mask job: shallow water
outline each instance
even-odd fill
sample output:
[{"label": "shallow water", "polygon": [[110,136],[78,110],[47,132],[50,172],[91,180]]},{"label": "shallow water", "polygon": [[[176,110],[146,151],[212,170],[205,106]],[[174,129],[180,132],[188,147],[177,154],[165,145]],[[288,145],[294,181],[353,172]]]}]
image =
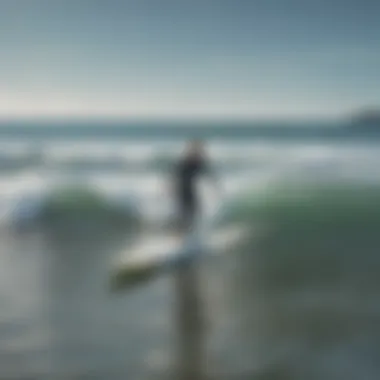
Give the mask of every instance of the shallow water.
[{"label": "shallow water", "polygon": [[[147,376],[168,375],[175,356],[175,331],[172,311],[174,296],[171,275],[156,279],[129,293],[112,294],[109,290],[109,269],[116,252],[127,243],[112,245],[104,239],[102,243],[93,244],[87,240],[78,249],[78,244],[52,241],[39,232],[16,233],[4,228],[1,233],[2,245],[0,253],[1,267],[0,306],[0,378],[30,379],[75,378],[143,378]],[[213,322],[213,328],[209,332],[211,347],[209,360],[220,369],[226,354],[223,346],[228,332],[226,318],[211,314],[208,318]],[[213,299],[206,312],[219,312],[217,303],[221,293],[216,267],[207,272],[206,284],[208,297]]]},{"label": "shallow water", "polygon": [[[38,141],[32,138],[14,136],[10,145],[1,147],[0,164],[0,211],[1,217],[0,240],[0,378],[84,378],[103,379],[136,378],[148,374],[165,371],[174,349],[171,308],[172,298],[171,278],[162,278],[130,294],[111,295],[107,290],[109,264],[117,251],[105,230],[101,242],[92,236],[84,237],[81,245],[76,247],[75,241],[50,241],[39,231],[16,232],[12,227],[15,206],[20,205],[20,200],[41,194],[56,183],[79,182],[89,184],[121,202],[136,197],[141,212],[151,220],[161,220],[170,216],[170,202],[165,191],[165,165],[156,167],[158,158],[164,161],[177,153],[180,147],[176,142],[148,139],[133,141],[126,138],[120,141],[94,137],[79,141],[76,136]],[[264,187],[277,178],[309,178],[315,181],[323,177],[379,180],[380,144],[375,142],[307,139],[277,138],[273,140],[215,141],[210,142],[210,152],[220,175],[227,194],[231,196],[248,186]],[[226,263],[213,261],[208,279],[215,278],[217,286],[207,282],[212,319],[216,323],[211,342],[214,361],[210,362],[221,372],[242,372],[251,358],[244,358],[244,348],[234,332],[234,324],[223,302],[223,280],[219,275],[235,269],[223,267]],[[212,192],[203,184],[203,195],[210,211],[217,203]]]},{"label": "shallow water", "polygon": [[123,371],[131,375],[149,367],[149,356],[156,351],[167,353],[169,348],[170,328],[168,286],[168,281],[163,279],[128,296],[109,294],[107,287],[110,253],[104,248],[86,243],[80,250],[69,248],[64,249],[61,242],[58,248],[39,234],[34,233],[20,237],[4,230],[1,235],[2,245],[0,256],[1,263],[0,324],[0,378],[15,376],[19,378],[56,374],[81,375],[89,372],[100,373]]}]

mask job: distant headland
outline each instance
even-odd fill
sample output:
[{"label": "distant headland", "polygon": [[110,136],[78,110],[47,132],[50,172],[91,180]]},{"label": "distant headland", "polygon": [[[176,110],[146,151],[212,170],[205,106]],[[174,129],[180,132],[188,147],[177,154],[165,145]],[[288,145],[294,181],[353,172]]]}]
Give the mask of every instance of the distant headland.
[{"label": "distant headland", "polygon": [[363,110],[354,114],[351,118],[350,121],[350,128],[355,128],[367,130],[370,129],[370,130],[374,129],[380,131],[380,108],[378,109],[371,109]]}]

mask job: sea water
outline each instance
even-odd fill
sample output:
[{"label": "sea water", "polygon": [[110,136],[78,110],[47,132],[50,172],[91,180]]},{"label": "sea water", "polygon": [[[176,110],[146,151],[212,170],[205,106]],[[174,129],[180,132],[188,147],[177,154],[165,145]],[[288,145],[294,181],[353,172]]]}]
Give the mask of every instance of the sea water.
[{"label": "sea water", "polygon": [[[37,197],[58,184],[77,183],[88,185],[121,202],[136,199],[139,210],[145,219],[155,223],[171,217],[173,209],[168,191],[171,163],[180,153],[187,139],[195,137],[205,139],[213,166],[220,180],[226,198],[236,196],[247,187],[264,188],[278,178],[299,178],[317,181],[322,178],[380,181],[380,135],[355,133],[340,125],[312,124],[294,126],[288,123],[272,125],[206,125],[147,123],[142,125],[123,123],[34,123],[1,123],[0,135],[0,377],[34,378],[57,378],[61,376],[89,376],[101,379],[133,378],[165,367],[172,347],[170,279],[162,278],[152,287],[148,287],[127,296],[110,296],[106,288],[107,266],[113,255],[100,247],[94,247],[89,251],[73,251],[68,256],[35,233],[20,235],[11,229],[16,208],[23,204],[29,207]],[[205,181],[200,187],[206,212],[213,213],[219,201]]]}]

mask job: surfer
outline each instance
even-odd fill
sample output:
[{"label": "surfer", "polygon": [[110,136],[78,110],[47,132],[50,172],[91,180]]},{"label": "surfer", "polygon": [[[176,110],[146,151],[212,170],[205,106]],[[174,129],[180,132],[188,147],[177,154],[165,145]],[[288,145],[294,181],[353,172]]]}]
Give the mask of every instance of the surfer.
[{"label": "surfer", "polygon": [[182,232],[191,228],[196,218],[201,213],[201,206],[200,197],[197,190],[197,182],[201,176],[206,175],[213,179],[217,186],[216,178],[208,160],[203,143],[198,140],[192,140],[187,145],[183,157],[175,164],[174,173],[173,195],[177,214],[179,218],[179,222],[178,226]]}]

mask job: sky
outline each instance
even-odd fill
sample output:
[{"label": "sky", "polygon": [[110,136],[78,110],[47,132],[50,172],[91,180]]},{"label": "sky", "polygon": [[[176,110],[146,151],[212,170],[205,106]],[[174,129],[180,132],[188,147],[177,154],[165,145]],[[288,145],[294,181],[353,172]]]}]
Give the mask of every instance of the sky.
[{"label": "sky", "polygon": [[153,117],[229,117],[258,118],[335,117],[363,107],[380,107],[380,0],[117,0],[0,0],[0,117]]}]

